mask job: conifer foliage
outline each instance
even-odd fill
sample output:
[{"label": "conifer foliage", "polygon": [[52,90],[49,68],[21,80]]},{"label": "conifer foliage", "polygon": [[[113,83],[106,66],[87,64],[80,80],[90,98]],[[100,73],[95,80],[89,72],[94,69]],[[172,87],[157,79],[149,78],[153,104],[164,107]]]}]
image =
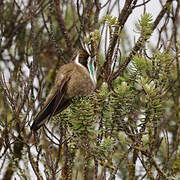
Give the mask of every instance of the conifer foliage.
[{"label": "conifer foliage", "polygon": [[[69,0],[56,0],[24,1],[11,0],[0,2],[0,143],[0,179],[6,180],[15,179],[40,179],[83,180],[148,179],[180,179],[180,145],[179,141],[180,133],[180,69],[179,52],[180,44],[178,31],[179,27],[179,12],[180,2],[176,0],[157,0],[161,8],[156,17],[147,11],[150,0],[143,1],[131,0],[125,0],[122,5],[119,0],[96,1],[79,0],[75,1]],[[65,63],[69,63],[82,43],[89,44],[96,58],[97,74],[97,88],[91,95],[84,97],[77,97],[73,99],[71,104],[65,110],[53,117],[39,130],[33,135],[30,128],[35,116],[41,108],[54,82],[57,69]],[[135,21],[134,35],[128,35],[128,21],[138,8],[142,9],[141,17]],[[134,42],[130,39],[136,35]],[[113,15],[115,10],[118,16]]]}]

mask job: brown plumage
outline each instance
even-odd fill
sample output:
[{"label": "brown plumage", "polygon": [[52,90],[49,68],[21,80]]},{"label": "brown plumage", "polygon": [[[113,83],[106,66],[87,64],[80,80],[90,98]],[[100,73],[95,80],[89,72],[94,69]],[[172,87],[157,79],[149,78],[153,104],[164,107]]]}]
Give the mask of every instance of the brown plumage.
[{"label": "brown plumage", "polygon": [[92,78],[90,75],[88,67],[88,60],[90,57],[88,53],[84,50],[79,50],[78,54],[72,63],[69,63],[65,65],[61,66],[57,73],[55,83],[50,92],[46,100],[42,109],[37,115],[31,127],[31,130],[35,131],[39,129],[45,122],[53,116],[59,113],[69,106],[71,103],[72,98],[78,96],[85,96],[93,92],[95,88],[95,84],[92,80]]}]

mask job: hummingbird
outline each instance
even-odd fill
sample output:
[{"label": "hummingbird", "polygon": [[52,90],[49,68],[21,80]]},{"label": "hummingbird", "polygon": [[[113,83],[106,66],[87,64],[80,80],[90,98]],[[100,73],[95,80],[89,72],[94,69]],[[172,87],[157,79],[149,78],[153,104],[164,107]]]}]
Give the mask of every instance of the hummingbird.
[{"label": "hummingbird", "polygon": [[36,131],[48,121],[51,117],[56,115],[61,112],[68,107],[71,103],[73,98],[76,97],[82,96],[86,96],[90,94],[95,90],[97,81],[96,78],[96,56],[91,56],[88,48],[84,49],[85,48],[80,48],[82,49],[79,49],[76,55],[73,59],[73,61],[60,67],[57,73],[56,77],[55,82],[50,92],[45,101],[44,105],[41,110],[36,116],[32,125],[31,128],[32,131]]}]

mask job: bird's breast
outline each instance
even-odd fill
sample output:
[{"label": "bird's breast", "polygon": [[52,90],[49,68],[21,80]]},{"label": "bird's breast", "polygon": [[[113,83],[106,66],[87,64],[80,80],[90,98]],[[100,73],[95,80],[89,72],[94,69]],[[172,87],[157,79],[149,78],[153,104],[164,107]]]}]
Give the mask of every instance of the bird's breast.
[{"label": "bird's breast", "polygon": [[95,86],[92,81],[89,74],[87,69],[83,68],[76,68],[71,75],[70,79],[67,86],[67,91],[66,95],[69,97],[80,96],[86,96],[90,94],[95,90]]}]

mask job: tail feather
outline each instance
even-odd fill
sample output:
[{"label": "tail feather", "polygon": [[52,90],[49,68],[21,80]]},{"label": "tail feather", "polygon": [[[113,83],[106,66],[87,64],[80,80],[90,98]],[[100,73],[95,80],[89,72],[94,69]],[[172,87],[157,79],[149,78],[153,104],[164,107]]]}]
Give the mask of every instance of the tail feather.
[{"label": "tail feather", "polygon": [[48,118],[44,118],[46,119],[35,119],[35,120],[32,125],[31,128],[32,131],[36,131],[41,128],[42,125],[45,124],[45,123]]},{"label": "tail feather", "polygon": [[55,100],[55,98],[52,99],[54,100],[50,101],[52,102],[48,104],[47,107],[43,108],[37,116],[34,121],[31,127],[31,130],[36,131],[46,122],[46,120],[50,119],[48,117],[50,116],[53,111]]},{"label": "tail feather", "polygon": [[70,105],[71,101],[72,100],[67,100],[63,99],[61,103],[60,103],[58,107],[54,113],[54,114],[50,114],[53,112],[55,99],[54,100],[54,101],[50,103],[48,107],[43,111],[43,113],[41,112],[40,116],[37,116],[34,121],[31,127],[31,130],[36,131],[51,117],[51,115],[53,115],[53,116],[56,115],[65,109]]}]

